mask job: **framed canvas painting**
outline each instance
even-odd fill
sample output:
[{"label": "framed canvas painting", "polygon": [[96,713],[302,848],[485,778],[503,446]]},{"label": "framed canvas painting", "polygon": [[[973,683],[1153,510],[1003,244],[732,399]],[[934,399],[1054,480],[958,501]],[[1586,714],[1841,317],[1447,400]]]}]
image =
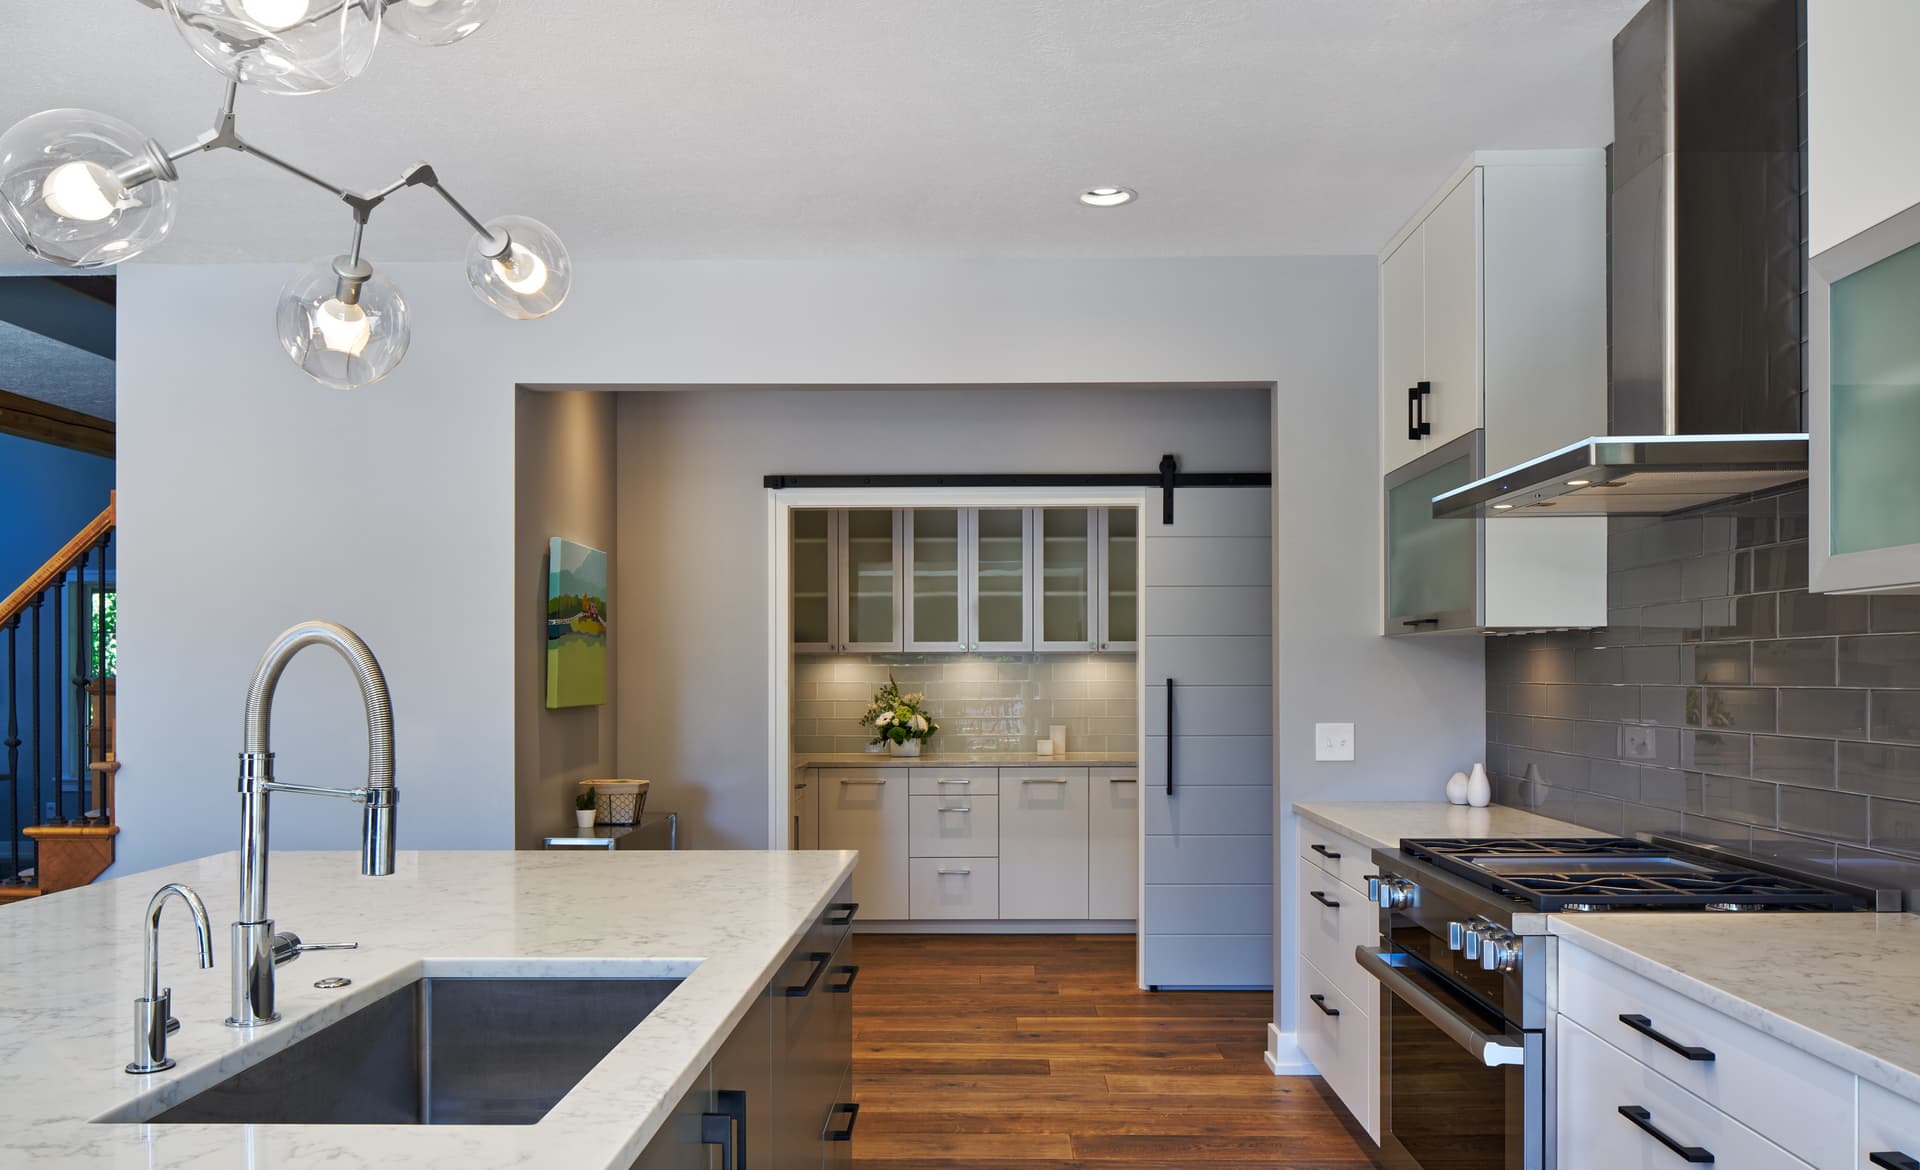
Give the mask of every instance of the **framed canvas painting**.
[{"label": "framed canvas painting", "polygon": [[606,700],[608,652],[607,553],[559,537],[550,540],[547,612],[546,708],[552,709],[603,704]]}]

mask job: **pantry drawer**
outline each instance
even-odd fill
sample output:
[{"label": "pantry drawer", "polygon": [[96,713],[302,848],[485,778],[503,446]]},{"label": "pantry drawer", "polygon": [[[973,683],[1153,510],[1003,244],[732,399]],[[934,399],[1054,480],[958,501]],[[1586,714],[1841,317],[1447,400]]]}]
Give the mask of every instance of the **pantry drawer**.
[{"label": "pantry drawer", "polygon": [[[1920,1103],[1900,1097],[1874,1083],[1862,1079],[1858,1082],[1859,1096],[1858,1152],[1855,1164],[1856,1170],[1894,1170],[1905,1165],[1899,1158],[1920,1159]],[[1875,1154],[1882,1156],[1879,1162],[1872,1161]]]},{"label": "pantry drawer", "polygon": [[[1559,1011],[1598,1037],[1801,1158],[1822,1167],[1851,1165],[1852,1154],[1855,1078],[1832,1065],[1563,940],[1560,947]],[[1635,1022],[1671,1042],[1666,1044],[1621,1019],[1635,1016]],[[1676,1048],[1696,1049],[1692,1060]]]},{"label": "pantry drawer", "polygon": [[910,775],[910,792],[914,795],[995,795],[998,791],[998,771],[993,768],[971,767],[948,768],[912,768]]},{"label": "pantry drawer", "polygon": [[1299,855],[1301,859],[1310,861],[1336,879],[1357,891],[1365,893],[1367,875],[1378,873],[1371,860],[1372,848],[1305,818],[1299,818]]},{"label": "pantry drawer", "polygon": [[1299,969],[1299,1002],[1296,1009],[1297,1032],[1300,1049],[1355,1119],[1377,1137],[1377,1120],[1374,1115],[1378,1032],[1369,1015],[1341,992],[1337,984],[1310,962],[1303,962]]},{"label": "pantry drawer", "polygon": [[1355,962],[1356,947],[1378,945],[1379,910],[1355,891],[1332,878],[1326,871],[1308,861],[1300,862],[1296,902],[1300,954],[1334,982],[1344,995],[1371,1012],[1378,983]]},{"label": "pantry drawer", "polygon": [[[1618,1050],[1563,1014],[1557,1018],[1558,1063],[1558,1170],[1683,1170],[1690,1163],[1686,1155],[1665,1145],[1647,1126],[1678,1146],[1710,1156],[1710,1164],[1728,1170],[1810,1170],[1809,1165],[1655,1071]],[[1639,1124],[1621,1112],[1624,1108],[1642,1114]],[[1690,1160],[1707,1164],[1700,1155]]]},{"label": "pantry drawer", "polygon": [[918,920],[994,920],[998,918],[999,896],[999,861],[993,858],[953,858],[949,859],[915,859],[910,861],[910,918]]},{"label": "pantry drawer", "polygon": [[998,798],[993,796],[917,795],[910,797],[909,855],[918,858],[970,857],[997,857],[999,830]]}]

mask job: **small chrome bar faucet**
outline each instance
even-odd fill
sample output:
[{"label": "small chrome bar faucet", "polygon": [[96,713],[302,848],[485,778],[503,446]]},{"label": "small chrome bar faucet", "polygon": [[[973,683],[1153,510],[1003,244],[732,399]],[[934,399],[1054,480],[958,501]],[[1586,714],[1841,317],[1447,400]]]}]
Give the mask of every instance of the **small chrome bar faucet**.
[{"label": "small chrome bar faucet", "polygon": [[158,933],[162,910],[169,897],[178,896],[185,902],[192,915],[198,943],[200,968],[207,969],[214,967],[212,930],[204,903],[195,891],[183,884],[171,883],[159,888],[148,904],[145,929],[145,977],[144,994],[134,1000],[134,1059],[124,1067],[129,1074],[147,1074],[171,1068],[176,1062],[167,1055],[167,1037],[181,1026],[170,1010],[170,988],[159,987]]},{"label": "small chrome bar faucet", "polygon": [[[244,743],[239,769],[242,824],[239,920],[232,924],[232,1013],[225,1023],[235,1027],[250,1027],[276,1021],[274,968],[305,950],[347,948],[354,944],[303,945],[295,935],[277,934],[267,908],[270,794],[280,792],[347,798],[363,804],[362,873],[369,876],[389,876],[394,870],[397,792],[395,788],[391,705],[381,668],[364,641],[343,626],[314,620],[291,627],[277,636],[260,660],[246,696]],[[313,645],[326,645],[346,660],[359,686],[365,709],[368,745],[368,776],[365,788],[340,789],[275,782],[269,728],[274,691],[285,667],[300,650]]]}]

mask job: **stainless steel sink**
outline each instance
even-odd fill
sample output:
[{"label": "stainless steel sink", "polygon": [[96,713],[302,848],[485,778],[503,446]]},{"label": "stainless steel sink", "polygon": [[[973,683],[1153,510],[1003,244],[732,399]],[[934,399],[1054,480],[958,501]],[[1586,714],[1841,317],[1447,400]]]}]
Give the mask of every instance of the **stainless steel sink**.
[{"label": "stainless steel sink", "polygon": [[265,1060],[149,1119],[152,1123],[522,1125],[537,1122],[680,983],[679,979],[573,978],[425,978],[393,992]]}]

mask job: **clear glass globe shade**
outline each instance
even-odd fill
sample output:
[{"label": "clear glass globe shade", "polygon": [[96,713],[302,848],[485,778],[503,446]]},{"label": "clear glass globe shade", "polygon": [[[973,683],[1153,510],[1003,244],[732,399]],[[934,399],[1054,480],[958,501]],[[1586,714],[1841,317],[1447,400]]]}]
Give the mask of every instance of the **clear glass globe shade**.
[{"label": "clear glass globe shade", "polygon": [[80,109],[56,109],[32,115],[0,134],[0,220],[27,251],[41,259],[70,267],[87,268],[115,264],[136,256],[160,242],[171,228],[174,214],[172,168],[160,148],[133,126],[111,115]]},{"label": "clear glass globe shade", "polygon": [[343,284],[332,257],[315,261],[298,271],[282,290],[275,315],[279,341],[296,365],[318,382],[341,390],[369,385],[391,373],[405,356],[411,337],[406,306],[395,284],[377,271],[359,286],[357,297]]},{"label": "clear glass globe shade", "polygon": [[497,12],[500,0],[394,0],[383,12],[383,22],[388,29],[419,43],[431,46],[450,45],[469,36]]},{"label": "clear glass globe shade", "polygon": [[296,95],[329,91],[361,73],[372,58],[380,29],[382,0],[166,0],[166,7],[176,29],[196,55],[225,76],[269,94]]},{"label": "clear glass globe shade", "polygon": [[[504,216],[486,222],[491,238],[477,235],[468,240],[466,268],[468,279],[478,298],[511,319],[530,319],[544,316],[559,308],[569,294],[571,279],[570,257],[557,236],[541,222],[524,216]],[[485,251],[503,234],[511,241],[504,255],[488,256]]]}]

